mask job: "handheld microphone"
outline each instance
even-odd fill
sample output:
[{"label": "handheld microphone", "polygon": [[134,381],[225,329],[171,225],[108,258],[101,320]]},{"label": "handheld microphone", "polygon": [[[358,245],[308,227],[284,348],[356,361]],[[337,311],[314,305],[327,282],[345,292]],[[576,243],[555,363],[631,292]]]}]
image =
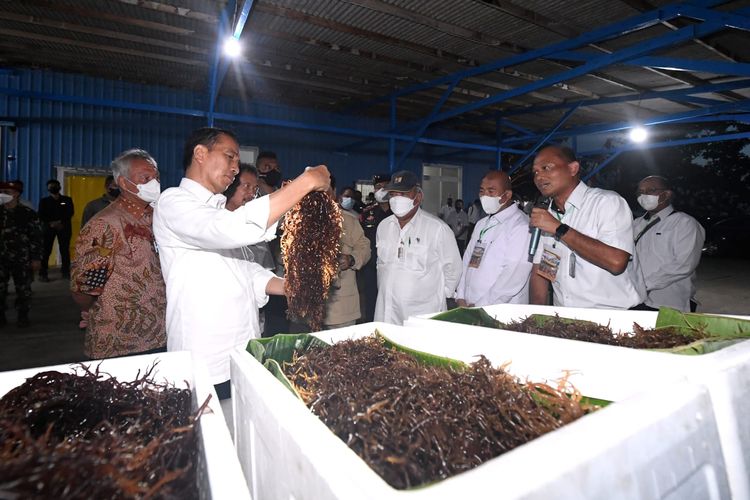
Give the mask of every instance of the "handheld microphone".
[{"label": "handheld microphone", "polygon": [[[531,227],[531,237],[529,243],[528,260],[532,261],[537,250],[541,235],[541,229],[537,227]],[[552,202],[551,198],[541,197],[538,198],[536,203],[527,205],[528,211],[527,215],[530,215],[533,208],[543,208],[548,209]]]}]

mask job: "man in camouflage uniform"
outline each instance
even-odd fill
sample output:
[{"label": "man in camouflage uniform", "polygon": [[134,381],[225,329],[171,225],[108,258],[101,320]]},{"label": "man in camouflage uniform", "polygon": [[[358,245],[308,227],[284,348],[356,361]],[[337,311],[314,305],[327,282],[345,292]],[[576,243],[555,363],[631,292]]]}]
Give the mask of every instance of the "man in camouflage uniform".
[{"label": "man in camouflage uniform", "polygon": [[29,326],[28,313],[31,301],[31,284],[33,280],[33,272],[40,270],[42,251],[42,230],[40,221],[35,211],[19,203],[19,197],[23,190],[23,183],[19,180],[0,183],[0,250],[0,302],[2,306],[0,313],[0,326],[6,325],[5,311],[9,280],[12,276],[15,285],[16,295],[17,323],[20,328]]},{"label": "man in camouflage uniform", "polygon": [[361,300],[362,322],[369,322],[373,320],[378,291],[377,286],[377,253],[376,240],[377,228],[381,221],[391,215],[390,207],[387,198],[387,194],[383,189],[390,181],[390,176],[383,174],[373,176],[374,193],[376,201],[364,209],[359,219],[366,237],[369,239],[371,248],[371,258],[360,270],[357,274]]}]

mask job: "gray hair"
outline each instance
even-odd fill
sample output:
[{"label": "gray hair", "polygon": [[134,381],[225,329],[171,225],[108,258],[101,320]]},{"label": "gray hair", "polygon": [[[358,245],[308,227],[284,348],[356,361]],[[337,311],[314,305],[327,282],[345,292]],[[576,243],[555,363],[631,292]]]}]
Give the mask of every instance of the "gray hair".
[{"label": "gray hair", "polygon": [[123,152],[112,161],[111,166],[112,174],[115,181],[121,176],[129,177],[130,170],[132,161],[135,159],[141,159],[146,161],[158,170],[157,162],[147,151],[137,148],[133,148]]}]

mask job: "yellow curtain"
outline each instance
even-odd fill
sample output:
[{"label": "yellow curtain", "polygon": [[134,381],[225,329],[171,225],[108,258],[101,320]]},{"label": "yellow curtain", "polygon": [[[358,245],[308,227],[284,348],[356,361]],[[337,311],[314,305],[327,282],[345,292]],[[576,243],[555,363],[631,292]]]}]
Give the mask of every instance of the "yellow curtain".
[{"label": "yellow curtain", "polygon": [[65,194],[73,199],[75,210],[72,220],[72,235],[70,245],[70,249],[71,259],[75,257],[74,252],[76,242],[81,225],[81,220],[84,208],[92,200],[102,196],[104,192],[104,185],[105,175],[66,175],[64,180],[65,190]]}]

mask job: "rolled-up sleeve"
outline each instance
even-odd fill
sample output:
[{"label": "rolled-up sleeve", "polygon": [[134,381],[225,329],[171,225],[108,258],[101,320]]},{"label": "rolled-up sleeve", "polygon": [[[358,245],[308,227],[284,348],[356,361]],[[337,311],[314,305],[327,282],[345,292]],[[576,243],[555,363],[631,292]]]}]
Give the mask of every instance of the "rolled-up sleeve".
[{"label": "rolled-up sleeve", "polygon": [[276,224],[266,228],[270,210],[270,202],[268,197],[261,197],[232,212],[199,202],[193,197],[176,191],[168,192],[163,193],[155,209],[155,233],[159,233],[156,228],[160,224],[177,237],[164,241],[160,241],[160,245],[212,250],[231,249],[253,244],[263,241],[269,241],[275,237]]}]

